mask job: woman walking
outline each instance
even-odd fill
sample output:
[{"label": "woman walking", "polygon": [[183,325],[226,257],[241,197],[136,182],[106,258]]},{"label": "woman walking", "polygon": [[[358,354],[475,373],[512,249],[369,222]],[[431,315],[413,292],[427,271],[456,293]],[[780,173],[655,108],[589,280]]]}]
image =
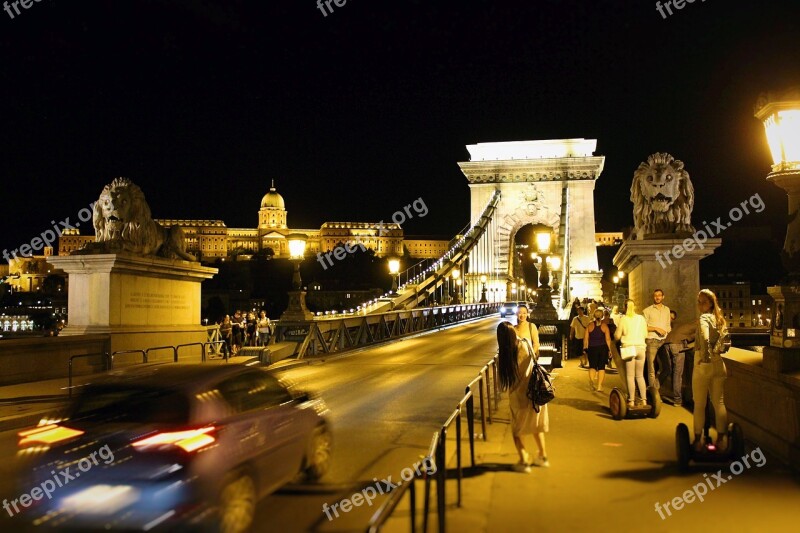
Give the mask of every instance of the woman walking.
[{"label": "woman walking", "polygon": [[[635,302],[629,298],[626,302],[626,312],[621,318],[614,337],[622,340],[622,355],[626,371],[628,395],[628,405],[633,407],[636,393],[634,382],[638,386],[641,405],[647,405],[646,386],[643,373],[646,349],[647,322],[642,315],[636,314]],[[625,351],[634,351],[636,356],[626,359]]]},{"label": "woman walking", "polygon": [[609,327],[604,323],[605,315],[604,309],[597,308],[592,316],[593,320],[586,329],[584,340],[583,349],[588,356],[589,364],[589,379],[591,390],[599,392],[603,392],[603,385],[605,374],[605,369],[611,349],[611,341]]},{"label": "woman walking", "polygon": [[707,399],[710,394],[715,416],[715,424],[717,432],[716,447],[723,452],[728,446],[727,431],[727,412],[724,402],[723,389],[726,376],[726,369],[717,345],[718,340],[727,333],[726,321],[718,304],[716,296],[711,290],[704,289],[699,292],[697,303],[700,314],[697,330],[692,381],[694,428],[695,437],[694,448],[699,451],[703,447],[702,435],[704,427]]},{"label": "woman walking", "polygon": [[[501,389],[509,392],[513,438],[520,460],[514,467],[516,471],[529,473],[531,464],[549,468],[546,451],[544,433],[549,430],[548,405],[543,405],[537,413],[527,395],[528,385],[533,368],[534,358],[538,358],[530,341],[518,337],[512,324],[508,322],[503,322],[498,325],[497,334],[499,349],[498,366]],[[532,433],[538,448],[538,457],[531,462],[530,455],[525,447],[521,437]]]}]

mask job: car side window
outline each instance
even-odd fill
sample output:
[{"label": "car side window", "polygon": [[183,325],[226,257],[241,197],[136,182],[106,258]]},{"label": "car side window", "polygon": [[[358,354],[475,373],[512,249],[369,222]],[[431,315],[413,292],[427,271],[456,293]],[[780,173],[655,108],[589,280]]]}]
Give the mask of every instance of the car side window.
[{"label": "car side window", "polygon": [[225,400],[238,412],[243,412],[274,407],[291,400],[291,396],[285,388],[274,377],[261,372],[243,374],[222,382],[218,389]]}]

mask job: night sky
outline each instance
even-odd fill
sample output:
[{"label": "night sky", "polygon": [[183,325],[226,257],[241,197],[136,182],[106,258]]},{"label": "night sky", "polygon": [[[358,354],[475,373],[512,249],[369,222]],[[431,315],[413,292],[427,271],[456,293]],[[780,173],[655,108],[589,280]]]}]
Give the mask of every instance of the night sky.
[{"label": "night sky", "polygon": [[0,116],[2,120],[0,250],[16,248],[48,228],[51,220],[73,219],[114,176],[128,176],[142,187],[156,218],[221,218],[231,227],[256,227],[259,202],[273,177],[288,206],[290,227],[313,228],[328,220],[378,221],[421,196],[431,212],[404,225],[407,234],[451,236],[469,221],[468,186],[456,163],[469,158],[464,145],[479,142],[581,137],[598,138],[598,153],[608,158],[596,192],[597,230],[613,232],[632,223],[629,191],[633,170],[653,151],[668,151],[685,162],[698,192],[694,220],[726,215],[729,208],[758,193],[768,205],[762,214],[747,216],[740,225],[783,224],[786,194],[765,181],[770,162],[761,124],[751,116],[758,93],[800,84],[800,2],[696,1],[664,21],[651,0],[602,1],[350,0],[325,18],[313,0],[140,0],[134,1],[42,0],[12,19],[0,11]]}]

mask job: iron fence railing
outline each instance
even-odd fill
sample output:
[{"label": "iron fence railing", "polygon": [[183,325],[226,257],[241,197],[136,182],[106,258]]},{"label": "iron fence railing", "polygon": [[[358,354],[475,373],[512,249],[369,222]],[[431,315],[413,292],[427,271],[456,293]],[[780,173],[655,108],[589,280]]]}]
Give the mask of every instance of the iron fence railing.
[{"label": "iron fence railing", "polygon": [[384,313],[316,320],[304,322],[293,322],[281,321],[276,328],[276,342],[292,341],[297,343],[295,354],[298,359],[306,357],[341,352],[423,332],[496,313],[500,304],[492,303],[466,304],[393,311]]},{"label": "iron fence railing", "polygon": [[446,531],[447,436],[451,427],[455,425],[457,496],[456,505],[462,507],[462,484],[463,476],[462,453],[462,416],[467,415],[467,430],[469,434],[470,465],[473,469],[476,465],[474,446],[474,418],[475,414],[474,399],[476,385],[479,396],[480,414],[483,427],[482,439],[487,440],[486,428],[487,410],[490,424],[492,405],[497,409],[499,394],[497,375],[497,355],[483,366],[478,376],[466,387],[464,396],[439,430],[435,432],[423,464],[434,465],[432,469],[426,469],[406,483],[393,491],[388,498],[373,515],[366,529],[367,533],[378,533],[395,511],[407,492],[409,492],[410,518],[410,526],[412,533],[417,531],[417,508],[415,483],[419,479],[423,481],[425,490],[423,498],[423,532],[427,533],[430,513],[430,481],[436,481],[436,503],[438,531],[442,533]]}]

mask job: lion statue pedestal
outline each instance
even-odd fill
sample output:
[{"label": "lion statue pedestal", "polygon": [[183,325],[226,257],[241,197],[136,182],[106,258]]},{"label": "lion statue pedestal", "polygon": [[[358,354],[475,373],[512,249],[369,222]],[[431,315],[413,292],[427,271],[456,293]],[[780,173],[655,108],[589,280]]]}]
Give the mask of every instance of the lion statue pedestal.
[{"label": "lion statue pedestal", "polygon": [[[203,342],[207,340],[206,328],[201,325],[201,282],[217,274],[218,269],[201,266],[192,255],[186,252],[183,233],[179,227],[164,228],[152,219],[150,209],[140,188],[127,178],[116,178],[103,189],[94,207],[93,222],[96,240],[69,256],[48,257],[48,262],[69,274],[68,323],[61,335],[110,334],[112,352]],[[167,351],[160,351],[156,356],[160,358],[173,356]],[[196,346],[193,352],[199,358],[200,350]]]},{"label": "lion statue pedestal", "polygon": [[[205,267],[195,262],[141,256],[124,252],[116,254],[53,256],[48,258],[49,263],[69,274],[69,296],[68,301],[69,323],[62,331],[62,335],[111,334],[111,351],[138,350],[161,346],[172,346],[207,341],[206,328],[201,325],[201,282],[212,277],[218,272],[216,268]],[[164,351],[158,355],[166,357],[168,352]]]},{"label": "lion statue pedestal", "polygon": [[[700,260],[711,255],[723,243],[720,238],[706,240],[703,249],[697,248],[690,250],[685,246],[685,241],[676,239],[651,239],[644,241],[628,240],[623,243],[613,260],[613,264],[620,270],[626,272],[628,281],[628,297],[633,299],[639,311],[652,304],[652,292],[658,288],[663,289],[665,296],[664,303],[672,310],[676,311],[680,319],[692,320],[696,315],[696,305],[697,294],[700,290],[699,265]],[[684,251],[682,257],[664,259],[665,251],[672,251],[677,248]]]},{"label": "lion statue pedestal", "polygon": [[664,290],[666,306],[678,313],[679,320],[692,319],[696,316],[696,296],[700,289],[699,276],[699,260],[712,254],[723,242],[718,238],[711,238],[703,232],[696,232],[691,223],[691,215],[694,204],[694,190],[689,174],[684,168],[684,163],[665,153],[654,153],[634,171],[630,200],[633,204],[634,229],[630,238],[623,243],[613,260],[613,264],[627,274],[629,298],[633,299],[638,310],[652,304],[652,292],[658,288]]}]

